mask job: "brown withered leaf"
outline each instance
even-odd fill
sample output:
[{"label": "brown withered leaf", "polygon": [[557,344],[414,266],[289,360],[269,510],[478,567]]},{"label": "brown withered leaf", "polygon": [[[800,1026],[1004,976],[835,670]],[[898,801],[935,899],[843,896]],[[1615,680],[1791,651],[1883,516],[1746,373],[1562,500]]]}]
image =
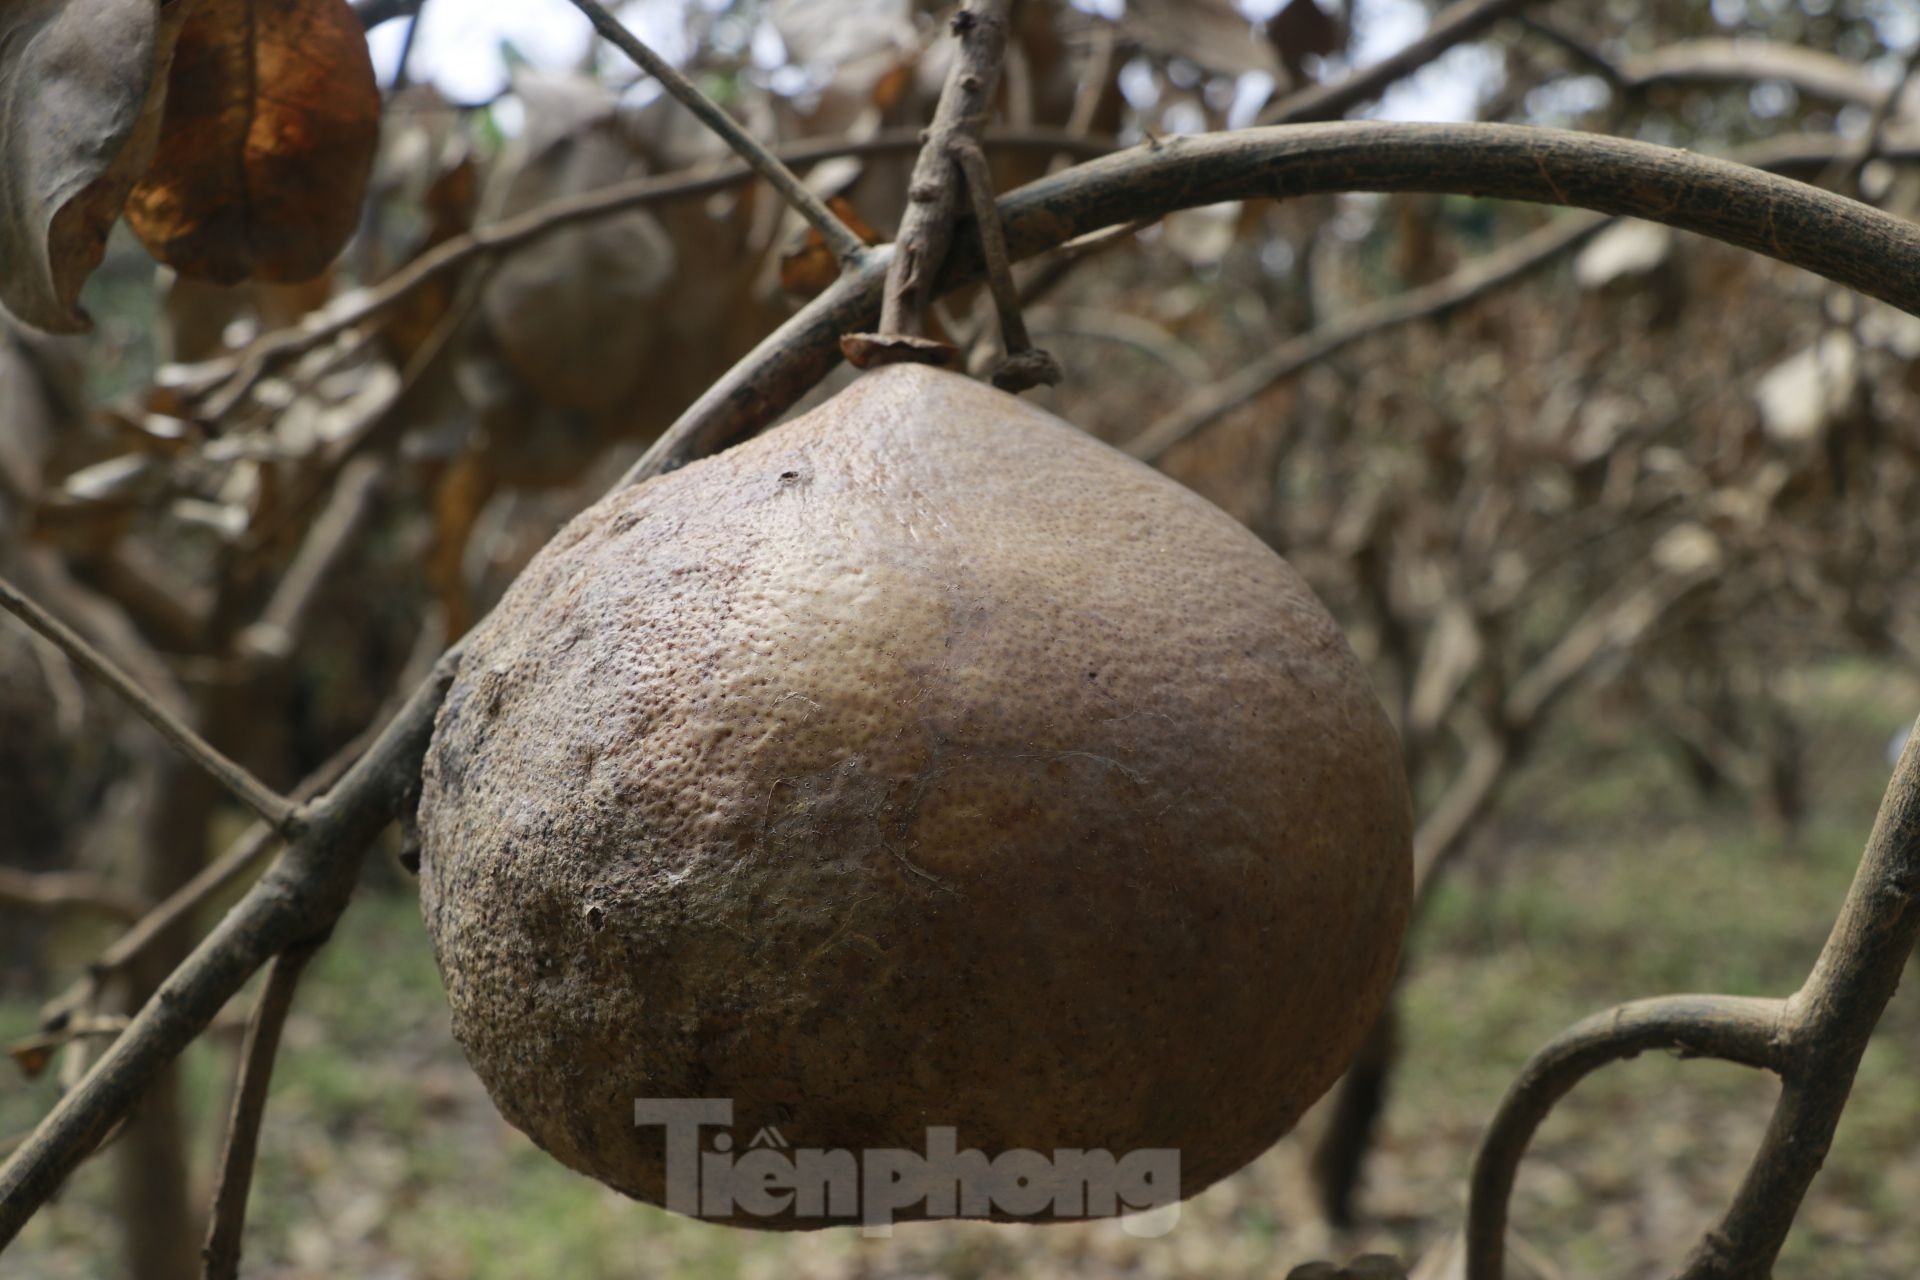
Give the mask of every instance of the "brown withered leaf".
[{"label": "brown withered leaf", "polygon": [[[801,246],[783,257],[780,266],[780,283],[783,291],[801,298],[813,298],[832,284],[839,274],[839,263],[818,231],[809,226]],[[828,208],[866,245],[879,243],[879,233],[862,220],[848,201],[838,196],[827,199]]]},{"label": "brown withered leaf", "polygon": [[187,276],[227,283],[253,277],[274,281],[300,281],[319,274],[331,262],[356,226],[378,139],[380,100],[362,28],[345,0],[199,0],[180,35],[169,78],[168,99],[154,164],[126,203],[129,223],[155,257]]},{"label": "brown withered leaf", "polygon": [[904,58],[875,82],[870,94],[873,105],[883,113],[890,112],[897,106],[913,84],[917,63],[916,58]]},{"label": "brown withered leaf", "polygon": [[22,1076],[30,1080],[39,1077],[51,1061],[53,1053],[63,1042],[62,1037],[50,1035],[39,1035],[9,1045],[7,1052],[14,1060]]},{"label": "brown withered leaf", "polygon": [[1153,52],[1180,55],[1210,71],[1237,75],[1252,71],[1273,73],[1280,69],[1272,48],[1257,36],[1252,24],[1231,0],[1129,0],[1120,31]]},{"label": "brown withered leaf", "polygon": [[1304,59],[1310,55],[1323,57],[1339,52],[1345,43],[1340,21],[1325,12],[1315,0],[1291,0],[1267,22],[1265,33],[1287,70],[1296,82],[1305,82]]},{"label": "brown withered leaf", "polygon": [[83,332],[91,326],[76,297],[103,257],[108,231],[152,154],[166,82],[166,63],[186,0],[9,0],[0,6],[0,185],[0,303],[21,320],[51,332]]}]

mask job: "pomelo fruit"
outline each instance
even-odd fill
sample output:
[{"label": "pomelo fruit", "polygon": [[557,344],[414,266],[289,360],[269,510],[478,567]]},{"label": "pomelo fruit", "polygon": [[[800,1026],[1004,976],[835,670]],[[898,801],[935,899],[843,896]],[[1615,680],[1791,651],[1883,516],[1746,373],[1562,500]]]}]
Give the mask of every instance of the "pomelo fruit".
[{"label": "pomelo fruit", "polygon": [[[730,1098],[736,1155],[766,1126],[792,1148],[923,1151],[934,1126],[980,1152],[1177,1149],[1181,1195],[1203,1188],[1266,1150],[1339,1075],[1388,995],[1410,909],[1410,805],[1396,737],[1342,633],[1296,573],[1246,529],[1190,491],[1023,401],[948,371],[900,364],[869,372],[816,410],[735,449],[606,497],[561,531],[473,636],[432,736],[421,804],[423,910],[464,1050],[505,1116],[562,1162],[643,1201],[667,1198],[664,1130],[635,1124],[635,1100]],[[723,1213],[743,1225],[805,1228],[846,1218]]]}]

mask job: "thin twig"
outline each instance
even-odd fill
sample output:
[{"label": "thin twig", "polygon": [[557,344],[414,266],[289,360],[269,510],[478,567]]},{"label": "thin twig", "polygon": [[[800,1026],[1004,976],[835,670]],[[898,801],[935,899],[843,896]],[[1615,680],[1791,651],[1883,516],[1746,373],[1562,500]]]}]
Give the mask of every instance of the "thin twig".
[{"label": "thin twig", "polygon": [[370,30],[389,21],[417,13],[423,0],[361,0],[352,7],[364,30]]},{"label": "thin twig", "polygon": [[1260,114],[1261,125],[1330,121],[1378,97],[1394,84],[1421,69],[1458,44],[1475,37],[1498,20],[1520,9],[1534,0],[1459,0],[1436,15],[1425,32],[1406,46],[1378,62],[1357,70],[1333,84],[1311,86],[1289,95]]},{"label": "thin twig", "polygon": [[[41,1008],[41,1026],[55,1029],[76,1011],[91,1004],[105,981],[132,965],[157,940],[240,877],[279,841],[277,833],[263,822],[256,822],[231,843],[226,851],[173,892],[112,943],[88,967],[87,974]],[[330,788],[373,743],[383,719],[379,719],[338,750],[294,789],[291,797],[302,804]]]},{"label": "thin twig", "polygon": [[1131,241],[1155,220],[1142,219],[1091,233],[1061,245],[1047,255],[1047,259],[1020,287],[1020,302],[1023,308],[1031,307],[1061,285],[1079,265],[1104,252]]},{"label": "thin twig", "polygon": [[747,132],[681,72],[646,45],[595,0],[571,0],[600,33],[649,74],[774,188],[781,198],[810,224],[845,267],[860,263],[868,248],[774,153]]},{"label": "thin twig", "polygon": [[1035,308],[1026,305],[1024,290],[1021,295],[1024,311],[1036,333],[1065,335],[1124,345],[1142,353],[1161,364],[1185,383],[1201,386],[1213,377],[1207,361],[1186,343],[1155,322],[1130,313],[1091,306],[1050,305]]},{"label": "thin twig", "polygon": [[105,878],[84,872],[70,871],[32,872],[0,866],[0,907],[46,912],[76,909],[89,910],[125,921],[137,920],[147,908],[147,904]]},{"label": "thin twig", "polygon": [[1124,450],[1145,461],[1157,461],[1178,446],[1293,375],[1366,338],[1405,323],[1438,316],[1539,270],[1587,241],[1613,221],[1603,215],[1581,214],[1554,221],[1504,248],[1466,264],[1442,279],[1350,311],[1308,332],[1285,341],[1267,355],[1193,395],[1127,442]]},{"label": "thin twig", "polygon": [[319,944],[306,942],[279,954],[269,966],[266,981],[249,1020],[240,1057],[240,1065],[203,1250],[205,1280],[230,1280],[238,1274],[245,1218],[270,1080],[282,1033],[300,976]]},{"label": "thin twig", "polygon": [[405,89],[410,84],[410,63],[423,19],[424,0],[412,0],[412,11],[408,18],[408,23],[397,58],[393,78],[386,90],[389,97]]},{"label": "thin twig", "polygon": [[316,520],[277,584],[259,618],[236,637],[236,649],[245,654],[283,661],[290,656],[307,615],[330,572],[351,543],[370,509],[384,474],[381,465],[371,458],[358,458],[343,469],[329,501]]},{"label": "thin twig", "polygon": [[1920,67],[1920,41],[1917,41],[1906,57],[1895,80],[1876,104],[1855,152],[1835,165],[1839,172],[1828,175],[1822,183],[1857,197],[1861,194],[1861,182],[1864,171],[1880,153],[1887,125],[1897,110],[1900,100]]},{"label": "thin twig", "polygon": [[297,807],[199,736],[193,729],[147,694],[144,689],[78,634],[21,593],[10,583],[0,578],[0,605],[58,646],[77,665],[108,686],[182,754],[227,789],[237,799],[279,831],[291,827]]},{"label": "thin twig", "polygon": [[[1081,80],[1065,127],[1069,133],[1083,137],[1091,132],[1096,114],[1109,86],[1118,41],[1116,28],[1110,23],[1100,23],[1092,30],[1091,45],[1087,64],[1080,72]],[[1069,158],[1060,155],[1052,162],[1057,164]]]},{"label": "thin twig", "polygon": [[396,411],[453,348],[453,342],[479,302],[496,262],[487,256],[476,263],[472,272],[463,276],[454,295],[423,341],[409,354],[391,393],[366,408],[357,421],[347,424],[288,500],[281,504],[280,516],[248,535],[247,550],[257,550],[273,540],[287,524],[304,515],[311,505],[331,488],[337,495],[343,472],[367,452],[390,441],[405,423]]},{"label": "thin twig", "polygon": [[1058,365],[1048,353],[1034,347],[1021,313],[1021,303],[1014,281],[987,160],[976,139],[958,134],[952,139],[951,154],[964,178],[980,242],[986,278],[1001,327],[1003,360],[992,376],[993,385],[1014,393],[1039,385],[1056,385],[1062,376]]},{"label": "thin twig", "polygon": [[1636,87],[1628,71],[1591,43],[1556,24],[1532,15],[1522,14],[1518,16],[1518,24],[1556,45],[1608,82],[1609,86],[1616,91],[1630,90]]}]

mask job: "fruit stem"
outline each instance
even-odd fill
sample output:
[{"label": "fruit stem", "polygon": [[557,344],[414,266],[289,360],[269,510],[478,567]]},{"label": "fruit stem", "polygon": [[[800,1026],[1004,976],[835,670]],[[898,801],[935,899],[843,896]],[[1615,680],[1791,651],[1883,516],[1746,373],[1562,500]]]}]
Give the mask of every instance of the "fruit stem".
[{"label": "fruit stem", "polygon": [[850,335],[842,341],[845,355],[859,367],[902,361],[950,365],[958,356],[951,344],[929,337],[927,320],[936,280],[947,257],[955,219],[962,210],[959,163],[954,149],[960,141],[978,141],[991,108],[1006,52],[1009,0],[973,0],[951,20],[951,31],[961,42],[910,178],[908,197],[885,287],[878,335]]}]

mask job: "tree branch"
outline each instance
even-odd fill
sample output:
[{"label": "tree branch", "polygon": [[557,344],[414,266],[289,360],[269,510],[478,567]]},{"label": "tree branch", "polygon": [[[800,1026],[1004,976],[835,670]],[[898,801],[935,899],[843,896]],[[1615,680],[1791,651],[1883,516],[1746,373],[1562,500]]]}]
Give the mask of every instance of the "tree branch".
[{"label": "tree branch", "polygon": [[1779,1036],[1785,1001],[1685,994],[1635,1002],[1592,1016],[1559,1035],[1528,1062],[1503,1098],[1476,1155],[1471,1178],[1466,1229],[1466,1280],[1501,1280],[1508,1208],[1518,1166],[1537,1128],[1558,1101],[1588,1075],[1603,1066],[1656,1050],[1723,1060],[1779,1072],[1787,1058]]},{"label": "tree branch", "polygon": [[307,614],[329,572],[349,546],[369,511],[383,475],[379,463],[362,457],[344,466],[330,499],[280,579],[260,617],[236,638],[240,652],[281,660],[290,656]]},{"label": "tree branch", "polygon": [[1897,111],[1901,100],[1920,66],[1920,42],[1916,42],[1905,58],[1893,84],[1888,87],[1874,106],[1872,113],[1856,147],[1851,154],[1836,160],[1833,168],[1823,177],[1821,185],[1830,186],[1856,198],[1860,197],[1862,175],[1870,163],[1879,156],[1887,126]]},{"label": "tree branch", "polygon": [[[1122,448],[1143,461],[1153,462],[1281,382],[1362,339],[1409,322],[1436,317],[1527,277],[1584,244],[1613,220],[1590,214],[1546,225],[1506,247],[1473,260],[1442,279],[1360,307],[1284,342],[1268,355],[1205,388],[1143,430]],[[1868,127],[1866,144],[1844,146],[1830,135],[1808,135],[1799,150],[1781,146],[1778,139],[1741,151],[1735,161],[1774,173],[1791,168],[1806,172],[1818,171],[1821,157],[1828,167],[1820,186],[1841,187],[1848,171],[1832,166],[1865,165],[1858,157],[1887,155],[1884,118]],[[1909,141],[1910,154],[1920,154],[1919,134]],[[1899,94],[1897,86],[1882,101],[1883,107]]]},{"label": "tree branch", "polygon": [[[1017,261],[1108,226],[1222,201],[1346,191],[1422,191],[1526,200],[1634,216],[1705,234],[1818,273],[1909,311],[1920,313],[1920,227],[1870,207],[1729,161],[1604,135],[1496,124],[1453,125],[1347,122],[1166,139],[1097,160],[1024,186],[999,201],[1010,253]],[[879,249],[860,271],[848,273],[764,341],[710,387],[643,456],[624,482],[673,468],[750,436],[784,413],[838,361],[840,335],[871,328],[876,317],[887,252]],[[949,256],[939,289],[973,283],[982,273],[978,246],[962,241]]]},{"label": "tree branch", "polygon": [[[520,214],[449,239],[418,256],[376,285],[345,293],[291,326],[262,335],[241,352],[189,368],[182,390],[208,417],[219,418],[278,364],[297,357],[369,321],[419,287],[479,260],[508,253],[556,230],[654,204],[706,195],[751,181],[756,175],[746,164],[733,163],[699,174],[679,173],[635,179],[541,204]],[[828,140],[777,148],[773,154],[790,164],[806,164],[837,157],[882,155],[914,150],[922,144],[918,131],[892,131],[862,141]],[[1110,140],[1082,137],[1059,130],[1037,129],[990,134],[984,141],[989,148],[1069,153],[1084,158],[1109,154],[1116,148]]]},{"label": "tree branch", "polygon": [[138,919],[147,906],[138,896],[127,892],[105,878],[84,872],[66,871],[31,872],[0,866],[0,907],[46,912],[80,909],[93,911],[125,922]]},{"label": "tree branch", "polygon": [[1523,8],[1533,0],[1460,0],[1438,13],[1424,34],[1395,53],[1332,84],[1312,86],[1292,94],[1262,111],[1258,122],[1263,125],[1313,122],[1337,119],[1349,111],[1380,96],[1387,88],[1426,66],[1453,47],[1480,34],[1498,20]]},{"label": "tree branch", "polygon": [[811,225],[845,267],[857,264],[867,253],[866,245],[774,153],[744,130],[734,119],[681,72],[647,46],[595,0],[571,0],[603,37],[616,46],[721,139]]},{"label": "tree branch", "polygon": [[387,22],[399,18],[416,16],[423,0],[361,0],[352,7],[364,30],[370,30]]},{"label": "tree branch", "polygon": [[205,1280],[233,1280],[238,1274],[245,1217],[269,1085],[282,1032],[299,978],[317,948],[317,942],[290,948],[274,958],[248,1024],[209,1221],[208,1235],[203,1250]]},{"label": "tree branch", "polygon": [[1534,1131],[1560,1098],[1597,1067],[1658,1047],[1769,1069],[1780,1076],[1784,1085],[1764,1137],[1725,1216],[1703,1238],[1681,1272],[1681,1280],[1765,1280],[1807,1191],[1825,1159],[1863,1052],[1920,938],[1920,730],[1910,736],[1888,786],[1854,881],[1836,924],[1805,985],[1786,1001],[1691,995],[1639,1002],[1588,1019],[1558,1037],[1531,1060],[1504,1098],[1475,1158],[1466,1225],[1466,1280],[1502,1280],[1505,1223],[1518,1164]]},{"label": "tree branch", "polygon": [[1438,316],[1539,270],[1590,239],[1613,220],[1601,215],[1587,214],[1556,220],[1501,249],[1470,262],[1442,279],[1355,309],[1278,345],[1271,353],[1207,387],[1153,423],[1124,445],[1125,451],[1142,460],[1155,463],[1179,445],[1280,382],[1364,338],[1411,321]]},{"label": "tree branch", "polygon": [[1858,870],[1839,917],[1805,985],[1787,1003],[1784,1087],[1758,1150],[1728,1210],[1714,1229],[1708,1232],[1682,1272],[1682,1280],[1744,1280],[1769,1274],[1809,1186],[1821,1167],[1848,1098],[1861,1056],[1920,939],[1920,731],[1918,727],[1908,740],[1888,786]]},{"label": "tree branch", "polygon": [[226,788],[228,792],[279,831],[286,831],[293,823],[296,807],[244,768],[201,738],[192,728],[151,697],[139,685],[79,635],[18,591],[12,584],[0,578],[0,605],[59,647],[78,666],[109,687],[183,755]]},{"label": "tree branch", "polygon": [[1884,89],[1860,65],[1816,49],[1770,41],[1706,38],[1678,42],[1619,64],[1619,74],[1626,89],[1641,91],[1665,86],[1742,85],[1775,79],[1792,85],[1803,94],[1836,102],[1874,107],[1884,95]]},{"label": "tree branch", "polygon": [[[41,1008],[42,1029],[55,1030],[78,1010],[91,1005],[104,982],[133,964],[159,938],[168,934],[177,924],[230,885],[278,843],[278,834],[263,822],[256,822],[231,843],[227,850],[144,915],[88,965],[86,975]],[[303,804],[334,785],[376,739],[377,722],[338,750],[294,789],[292,799]]]},{"label": "tree branch", "polygon": [[336,788],[312,806],[285,855],[262,877],[167,979],[75,1087],[67,1092],[0,1169],[0,1249],[134,1106],[154,1079],[212,1020],[224,1005],[266,961],[301,939],[315,936],[337,918],[355,883],[361,853],[415,790],[436,711],[457,666],[460,649],[456,644]]},{"label": "tree branch", "polygon": [[1037,385],[1055,385],[1061,380],[1061,370],[1049,354],[1034,347],[1021,312],[1021,302],[1013,277],[987,159],[975,139],[958,135],[952,143],[952,157],[963,177],[982,250],[987,282],[1001,328],[1003,359],[991,377],[994,385],[1010,392],[1020,392]]}]

